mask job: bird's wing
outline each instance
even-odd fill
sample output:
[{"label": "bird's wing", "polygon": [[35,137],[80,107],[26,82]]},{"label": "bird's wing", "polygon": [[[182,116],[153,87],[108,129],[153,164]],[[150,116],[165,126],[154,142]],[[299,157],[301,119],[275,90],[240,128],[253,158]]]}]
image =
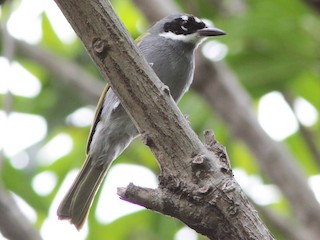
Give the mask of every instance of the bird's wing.
[{"label": "bird's wing", "polygon": [[145,33],[141,35],[137,38],[135,40],[136,45],[137,44],[138,47],[144,37],[148,36],[150,33],[148,32],[146,33]]},{"label": "bird's wing", "polygon": [[[93,124],[91,128],[90,133],[87,144],[86,153],[88,154],[90,149],[90,145],[92,141],[95,130],[98,122],[99,122],[103,106],[104,99],[110,87],[108,84],[107,84],[100,98],[97,106],[96,109],[94,120]],[[138,46],[144,36],[145,37],[148,33],[142,35],[135,40],[135,42]]]},{"label": "bird's wing", "polygon": [[96,108],[95,115],[92,127],[91,128],[90,133],[87,144],[86,152],[88,155],[90,148],[90,147],[96,128],[97,125],[100,120],[100,118],[103,108],[104,99],[107,93],[110,88],[109,84],[106,84],[106,85],[101,95],[98,103]]}]

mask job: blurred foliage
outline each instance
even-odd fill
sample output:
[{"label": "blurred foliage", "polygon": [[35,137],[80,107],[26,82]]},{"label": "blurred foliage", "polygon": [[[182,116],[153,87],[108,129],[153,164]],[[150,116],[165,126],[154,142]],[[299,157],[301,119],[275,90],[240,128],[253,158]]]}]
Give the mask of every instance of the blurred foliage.
[{"label": "blurred foliage", "polygon": [[[310,102],[316,109],[320,109],[320,70],[319,66],[320,22],[319,16],[300,0],[245,1],[242,8],[227,11],[231,1],[217,1],[211,0],[187,1],[177,0],[178,4],[187,12],[192,12],[199,16],[212,20],[215,24],[228,33],[227,37],[218,39],[228,46],[229,51],[225,61],[231,67],[251,96],[255,106],[262,95],[274,90],[288,92],[295,98],[299,96]],[[15,169],[8,160],[3,167],[1,178],[8,189],[24,199],[36,212],[38,217],[36,225],[39,229],[46,218],[51,204],[62,182],[69,171],[82,165],[85,155],[86,142],[90,127],[77,128],[66,124],[66,117],[71,113],[88,104],[71,88],[61,84],[54,75],[36,63],[17,53],[15,61],[19,62],[41,81],[42,91],[36,98],[28,98],[13,96],[13,111],[42,115],[48,123],[48,134],[45,140],[26,150],[31,158],[30,165],[23,169]],[[89,218],[89,235],[87,239],[155,239],[173,239],[175,234],[183,225],[177,220],[145,210],[121,218],[107,225],[101,225],[92,213]],[[193,128],[203,140],[202,133],[205,129],[213,129],[218,140],[227,148],[233,167],[242,169],[252,176],[261,174],[253,156],[242,141],[231,136],[225,125],[202,98],[191,91],[178,103],[183,113],[189,115],[189,120]],[[71,61],[76,62],[93,75],[100,75],[78,40],[65,44],[56,34],[47,16],[44,12],[41,16],[43,36],[39,45]],[[72,138],[74,146],[71,152],[48,166],[44,166],[35,160],[37,151],[59,133],[67,133]],[[148,26],[147,21],[130,0],[112,1],[115,9],[134,38],[140,35]],[[310,175],[319,174],[319,168],[302,135],[298,132],[284,140],[305,172]],[[137,140],[119,157],[117,163],[135,162],[158,173],[158,165],[148,149]],[[39,196],[30,185],[35,175],[45,171],[51,171],[56,174],[58,181],[52,193],[46,196]],[[290,214],[285,200],[273,205],[275,211]],[[318,147],[320,142],[319,120],[316,125],[307,129],[313,133]],[[9,13],[7,8],[2,6],[2,21]],[[277,239],[284,238],[274,229]],[[14,1],[14,10],[21,2]],[[1,53],[5,46],[0,42]],[[1,103],[5,96],[0,95]]]}]

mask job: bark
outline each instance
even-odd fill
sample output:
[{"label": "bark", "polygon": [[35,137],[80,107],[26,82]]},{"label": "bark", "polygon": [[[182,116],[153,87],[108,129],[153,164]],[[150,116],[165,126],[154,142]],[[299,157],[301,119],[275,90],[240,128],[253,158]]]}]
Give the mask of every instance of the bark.
[{"label": "bark", "polygon": [[0,218],[0,230],[4,237],[14,240],[38,240],[42,239],[39,234],[34,228],[27,218],[23,214],[15,203],[15,202],[5,189],[3,187],[1,182],[0,184],[0,213],[1,211]]},{"label": "bark", "polygon": [[[313,236],[311,239],[318,239],[320,235],[320,207],[313,193],[306,182],[306,177],[295,162],[297,162],[287,149],[284,144],[272,140],[263,130],[260,126],[251,105],[251,100],[248,94],[241,86],[234,73],[222,62],[212,63],[199,54],[196,63],[196,69],[192,88],[205,98],[214,111],[221,117],[234,136],[240,139],[245,143],[256,158],[257,162],[265,175],[274,183],[278,186],[290,204],[296,216],[299,223]],[[152,16],[165,16],[173,12],[160,7],[158,4],[160,0],[134,0],[137,6],[143,11],[142,5],[147,2],[152,6],[147,9],[150,22],[158,20]],[[163,5],[164,3],[172,4],[174,1],[166,0],[161,0]]]},{"label": "bark", "polygon": [[[313,235],[313,239],[317,239],[320,234],[319,223],[320,225],[320,212],[319,205],[314,195],[307,184],[306,177],[298,167],[293,157],[282,143],[273,141],[261,128],[250,106],[248,97],[241,88],[234,79],[234,75],[226,69],[220,63],[218,67],[210,64],[212,69],[209,73],[215,74],[220,81],[209,81],[201,83],[195,82],[195,88],[202,93],[229,126],[232,133],[245,142],[255,156],[263,172],[280,188],[290,204],[299,222]],[[203,74],[204,69],[199,69],[199,73]]]},{"label": "bark", "polygon": [[161,168],[160,184],[158,189],[146,189],[131,185],[125,189],[120,189],[119,193],[124,198],[151,208],[160,212],[174,216],[211,239],[274,239],[251,206],[233,177],[227,161],[227,157],[224,151],[217,144],[210,133],[207,133],[207,149],[199,140],[177,107],[170,95],[168,88],[159,81],[150,67],[138,52],[136,47],[123,25],[119,21],[108,2],[100,0],[92,1],[80,1],[72,0],[68,1],[56,0],[58,5],[77,33],[105,78],[109,78],[111,86],[132,118],[142,135],[144,141],[150,148],[157,159]]}]

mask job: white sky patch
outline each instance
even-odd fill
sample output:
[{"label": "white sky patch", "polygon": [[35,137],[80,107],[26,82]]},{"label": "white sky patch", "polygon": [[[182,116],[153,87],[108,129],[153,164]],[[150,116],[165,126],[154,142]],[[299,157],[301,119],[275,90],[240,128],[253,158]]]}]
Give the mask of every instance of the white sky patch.
[{"label": "white sky patch", "polygon": [[66,239],[70,239],[85,240],[88,234],[88,226],[86,222],[80,232],[71,224],[67,221],[62,221],[58,219],[56,212],[59,205],[62,199],[70,187],[77,174],[78,171],[74,170],[69,173],[66,177],[58,191],[50,207],[48,217],[44,222],[40,231],[42,238],[47,240]]},{"label": "white sky patch", "polygon": [[48,166],[50,165],[60,158],[66,155],[72,150],[73,146],[73,141],[71,137],[67,134],[65,133],[61,133],[57,135],[52,139],[41,149],[40,150],[37,155],[37,160],[40,165]]},{"label": "white sky patch", "polygon": [[19,196],[13,193],[12,192],[12,196],[14,200],[18,207],[21,211],[31,223],[35,223],[37,219],[37,214],[35,210],[25,201]]},{"label": "white sky patch", "polygon": [[49,214],[49,216],[44,222],[41,228],[40,233],[43,239],[48,240],[55,240],[59,239],[64,240],[70,239],[83,240],[87,239],[88,231],[88,226],[86,225],[79,231],[71,224],[67,221],[63,221],[59,220],[56,214],[57,206],[53,211],[53,212]]},{"label": "white sky patch", "polygon": [[29,164],[30,162],[30,158],[27,152],[26,151],[22,151],[12,157],[11,158],[11,163],[14,168],[18,169],[22,169],[26,168]]},{"label": "white sky patch", "polygon": [[0,110],[0,134],[1,132],[0,137],[0,149],[1,151],[4,147],[7,141],[6,139],[6,135],[8,131],[6,128],[7,128],[7,123],[8,125],[7,121],[8,123],[7,114],[5,112]]},{"label": "white sky patch", "polygon": [[54,1],[50,0],[46,0],[45,3],[45,13],[46,13],[55,32],[57,34],[61,41],[65,43],[69,43],[73,42],[76,38],[76,35],[69,23],[64,16],[61,11],[55,3]]},{"label": "white sky patch", "polygon": [[273,91],[261,97],[259,104],[258,111],[258,120],[262,127],[268,134],[273,139],[278,141],[282,140],[296,132],[298,129],[298,124],[294,114],[284,99],[281,93]]},{"label": "white sky patch", "polygon": [[76,110],[72,113],[67,116],[66,120],[67,124],[70,124],[74,126],[81,127],[86,127],[91,125],[93,121],[95,113],[94,107],[88,106],[84,107],[83,107]]},{"label": "white sky patch", "polygon": [[1,76],[0,89],[0,93],[4,94],[10,91],[14,95],[26,97],[31,97],[29,98],[35,97],[39,94],[41,90],[41,86],[40,82],[37,78],[21,65],[17,62],[13,62],[11,65],[6,58],[0,56],[0,68]]},{"label": "white sky patch", "polygon": [[299,97],[294,102],[294,110],[296,114],[297,117],[301,123],[302,124],[306,126],[311,126],[315,124],[318,120],[318,112],[316,108],[313,105],[303,98]]},{"label": "white sky patch", "polygon": [[204,56],[212,61],[219,61],[223,59],[224,59],[228,52],[228,47],[224,44],[216,40],[212,40],[204,43],[201,49],[201,51]]},{"label": "white sky patch", "polygon": [[0,70],[1,74],[0,89],[0,93],[3,94],[7,93],[9,89],[10,80],[9,80],[11,77],[10,64],[6,57],[0,57]]},{"label": "white sky patch", "polygon": [[21,65],[17,62],[13,62],[12,65],[11,72],[12,70],[12,80],[10,83],[10,90],[12,94],[25,97],[31,97],[29,98],[35,97],[40,93],[41,89],[41,85],[39,80],[32,74]]},{"label": "white sky patch", "polygon": [[174,240],[197,240],[198,238],[198,236],[196,232],[192,229],[186,226],[182,228],[175,234]]},{"label": "white sky patch", "polygon": [[15,155],[21,151],[29,147],[43,139],[46,135],[47,129],[47,124],[44,118],[38,115],[28,114],[13,112],[8,116],[2,111],[0,111],[0,125],[2,129],[0,136],[0,149],[3,148],[6,156],[11,157]]},{"label": "white sky patch", "polygon": [[194,18],[197,23],[201,23],[202,22],[198,17],[194,17]]},{"label": "white sky patch", "polygon": [[190,18],[188,17],[190,16],[185,15],[181,16],[181,19],[185,21],[186,21]]},{"label": "white sky patch", "polygon": [[316,198],[320,204],[320,187],[319,189],[320,183],[320,175],[317,175],[309,177],[308,181],[309,185],[313,191],[316,197]]},{"label": "white sky patch", "polygon": [[273,204],[271,203],[279,202],[281,198],[281,194],[277,187],[275,185],[269,184],[264,184],[260,176],[254,175],[248,175],[244,170],[240,169],[234,169],[233,171],[235,178],[241,187],[254,201],[256,203],[260,205],[264,205]]},{"label": "white sky patch", "polygon": [[189,43],[192,42],[197,42],[200,38],[197,33],[187,34],[189,35],[178,34],[178,35],[171,32],[165,32],[158,35],[161,36],[165,38],[174,40],[178,40]]},{"label": "white sky patch", "polygon": [[102,191],[99,199],[95,199],[99,201],[98,202],[97,208],[95,213],[98,220],[103,223],[109,223],[121,217],[135,212],[143,209],[145,209],[139,206],[119,199],[117,192],[117,187],[126,187],[131,181],[136,185],[152,188],[157,188],[157,179],[154,173],[147,168],[135,165],[123,164],[117,164],[111,168],[103,185]]},{"label": "white sky patch", "polygon": [[54,188],[56,184],[57,180],[57,178],[56,174],[50,171],[46,171],[41,173],[40,173],[33,177],[32,182],[32,186],[36,193],[41,196],[45,196],[50,194]]},{"label": "white sky patch", "polygon": [[[0,231],[0,240],[8,240],[8,238],[5,238],[1,233]],[[0,6],[0,11],[1,11],[1,7]],[[0,13],[0,18],[1,16],[1,12]]]},{"label": "white sky patch", "polygon": [[71,43],[76,39],[76,35],[68,22],[65,18],[60,10],[54,2],[49,0],[44,1],[38,0],[25,0],[20,3],[18,8],[12,13],[8,21],[7,27],[10,34],[14,37],[18,39],[23,40],[31,44],[39,43],[42,37],[42,23],[41,14],[45,11],[51,23],[54,30],[60,39],[65,43]]},{"label": "white sky patch", "polygon": [[45,3],[41,0],[24,0],[20,2],[18,9],[13,12],[10,17],[7,24],[8,30],[11,35],[18,39],[23,40],[31,44],[34,44],[39,42],[42,36],[41,15],[43,11]]}]

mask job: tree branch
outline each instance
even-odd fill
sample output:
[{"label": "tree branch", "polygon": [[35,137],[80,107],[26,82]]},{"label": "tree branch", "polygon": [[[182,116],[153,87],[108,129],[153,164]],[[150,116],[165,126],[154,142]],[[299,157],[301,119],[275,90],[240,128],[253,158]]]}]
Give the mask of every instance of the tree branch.
[{"label": "tree branch", "polygon": [[[150,67],[138,52],[137,48],[125,29],[116,16],[108,2],[102,1],[69,0],[71,1],[56,0],[58,5],[81,39],[92,58],[99,68],[106,79],[110,79],[110,84],[141,133],[145,142],[156,156],[161,168],[160,188],[156,190],[161,192],[160,196],[167,196],[163,202],[170,208],[164,208],[171,213],[211,239],[273,239],[271,235],[245,197],[229,171],[224,171],[224,164],[220,165],[220,156],[215,156],[208,151],[193,132],[171,97],[167,88],[158,79]],[[186,201],[191,212],[184,215],[183,211],[176,204],[171,204],[170,199],[180,199],[182,204]],[[206,223],[206,225],[199,225],[199,220]]]},{"label": "tree branch", "polygon": [[[239,84],[238,80],[231,70],[222,62],[212,63],[199,54],[197,57],[194,81],[192,88],[205,98],[214,111],[220,116],[227,125],[234,136],[244,141],[250,150],[256,157],[257,161],[265,175],[280,188],[290,204],[300,223],[313,234],[315,240],[320,234],[320,207],[313,193],[307,184],[306,177],[296,164],[296,161],[283,144],[273,141],[263,130],[260,126],[252,109],[250,96]],[[137,6],[143,11],[142,5],[147,2],[151,6],[147,9],[150,22],[157,21],[154,17],[163,14],[161,17],[171,13],[171,11],[166,12],[166,9],[160,9],[160,5],[157,4],[159,0],[134,0]],[[172,0],[162,0],[162,4],[173,4]]]},{"label": "tree branch", "polygon": [[304,227],[298,224],[293,220],[295,219],[290,219],[286,218],[266,207],[257,205],[255,203],[254,207],[258,210],[262,217],[264,219],[272,225],[277,228],[277,230],[281,232],[284,237],[284,239],[295,240],[307,240],[314,239],[312,233],[310,235],[310,232],[305,229],[304,228]]},{"label": "tree branch", "polygon": [[0,210],[1,214],[0,219],[0,230],[3,235],[4,236],[9,239],[20,240],[24,239],[25,240],[38,240],[42,239],[37,231],[33,227],[28,220],[23,214],[15,203],[15,202],[2,186],[2,182],[0,182]]}]

